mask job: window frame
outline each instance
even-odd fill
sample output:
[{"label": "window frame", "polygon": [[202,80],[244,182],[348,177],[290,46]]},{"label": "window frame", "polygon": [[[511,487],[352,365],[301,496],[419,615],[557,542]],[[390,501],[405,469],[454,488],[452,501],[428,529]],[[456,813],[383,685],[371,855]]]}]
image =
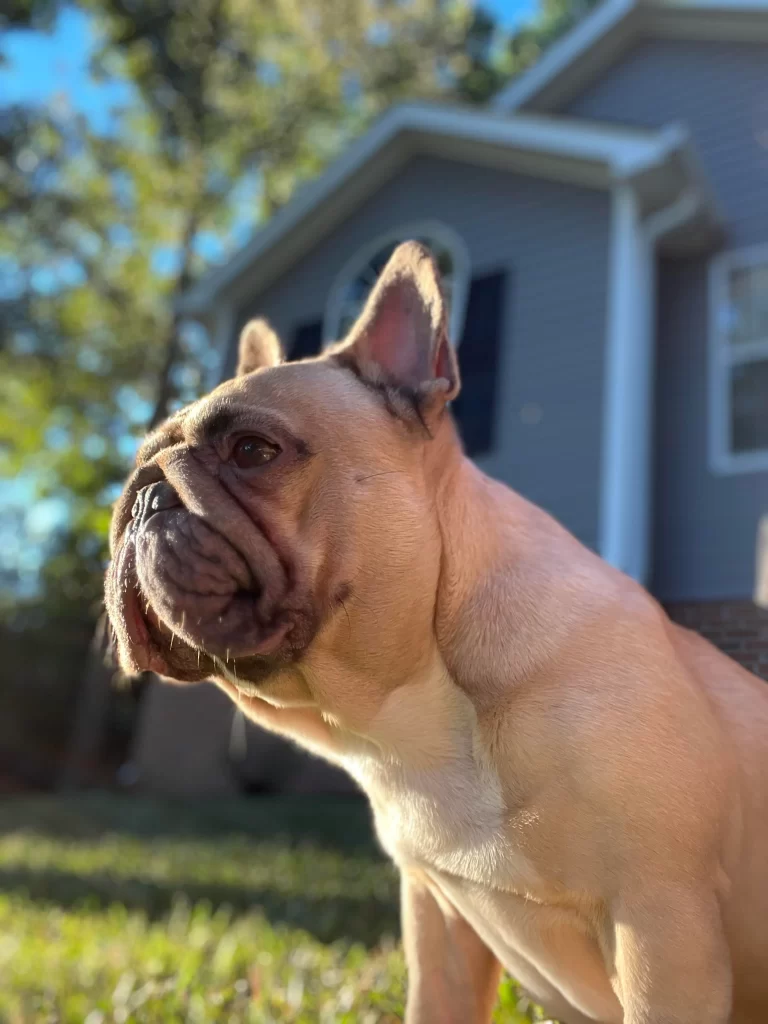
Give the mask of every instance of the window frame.
[{"label": "window frame", "polygon": [[344,303],[343,292],[352,277],[359,273],[381,248],[396,242],[427,237],[438,242],[450,251],[453,262],[453,278],[451,294],[451,308],[449,324],[449,337],[454,347],[458,347],[461,341],[470,283],[471,263],[466,244],[456,231],[437,219],[415,222],[408,222],[375,237],[359,247],[345,263],[335,277],[328,294],[323,322],[323,348],[336,341]]},{"label": "window frame", "polygon": [[747,452],[734,452],[731,447],[731,371],[734,367],[768,359],[768,336],[757,341],[733,345],[728,338],[727,327],[723,326],[722,316],[730,301],[730,277],[734,271],[768,264],[768,243],[721,252],[711,260],[709,270],[709,412],[710,416],[709,443],[711,469],[721,475],[768,471],[768,448]]}]

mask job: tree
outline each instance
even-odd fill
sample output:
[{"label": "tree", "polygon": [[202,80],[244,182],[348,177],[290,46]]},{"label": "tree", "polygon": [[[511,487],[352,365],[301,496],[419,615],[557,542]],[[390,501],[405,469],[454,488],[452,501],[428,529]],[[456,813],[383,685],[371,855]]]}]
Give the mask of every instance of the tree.
[{"label": "tree", "polygon": [[[110,509],[139,438],[149,427],[211,382],[210,350],[202,333],[179,319],[176,302],[195,276],[286,200],[299,181],[313,175],[386,106],[407,96],[480,98],[484,86],[477,78],[490,25],[461,3],[447,11],[437,0],[416,0],[406,5],[386,0],[203,0],[193,5],[167,0],[81,0],[102,41],[93,61],[93,74],[129,84],[130,100],[114,114],[112,131],[100,132],[63,102],[44,110],[23,104],[0,109],[0,262],[5,286],[0,294],[0,474],[14,480],[10,508],[0,519],[0,531],[16,540],[5,546],[0,572],[5,594],[0,613],[14,628],[41,629],[46,622],[72,622],[72,631],[98,614]],[[53,23],[57,6],[50,0],[24,0],[5,12],[0,31]],[[43,537],[34,533],[27,510],[33,502],[38,520],[48,518]]]},{"label": "tree", "polygon": [[[129,82],[133,99],[116,117],[114,132],[101,135],[65,106],[46,111],[18,106],[0,111],[1,202],[0,257],[9,281],[0,306],[0,465],[5,475],[26,477],[28,495],[47,500],[60,511],[49,543],[43,581],[57,608],[97,597],[109,505],[124,474],[137,436],[209,382],[210,355],[203,337],[179,319],[175,301],[211,258],[223,254],[238,236],[287,200],[297,182],[314,174],[381,109],[404,97],[460,94],[468,73],[466,46],[479,21],[466,6],[444,11],[436,0],[421,0],[407,5],[346,0],[269,0],[205,0],[188,6],[171,0],[82,0],[102,37],[93,73]],[[53,4],[25,3],[11,10],[10,25],[39,23],[55,11]]]},{"label": "tree", "polygon": [[[141,434],[212,382],[212,354],[204,334],[178,315],[178,299],[192,281],[288,199],[298,183],[314,175],[386,107],[402,99],[435,98],[481,104],[575,16],[574,0],[545,0],[540,22],[507,41],[491,17],[466,0],[198,0],[78,0],[101,38],[92,74],[126,84],[129,98],[113,116],[111,130],[100,132],[63,102],[44,110],[27,105],[0,107],[0,447],[0,475],[15,480],[9,510],[0,516],[0,534],[17,538],[0,552],[0,617],[17,623],[96,618],[111,508]],[[21,26],[43,29],[56,22],[57,0],[15,0],[0,14],[0,36]],[[32,502],[48,514],[43,538],[34,535],[27,512]]]},{"label": "tree", "polygon": [[[544,0],[540,18],[507,41],[490,15],[465,0],[451,4],[436,0],[204,0],[190,5],[171,0],[80,0],[102,38],[93,73],[130,84],[131,101],[116,114],[113,132],[100,134],[65,106],[46,111],[20,106],[0,110],[0,264],[9,283],[0,296],[0,472],[27,480],[23,498],[45,498],[58,513],[48,548],[44,583],[66,604],[78,593],[95,600],[109,509],[140,433],[211,382],[211,354],[204,336],[179,318],[176,301],[194,278],[289,198],[297,183],[313,175],[388,105],[407,97],[436,97],[479,103],[538,55],[540,49],[574,20],[588,0]],[[49,24],[58,11],[54,0],[17,0],[4,13],[0,30]]]},{"label": "tree", "polygon": [[[199,269],[200,239],[231,228],[234,192],[250,181],[253,215],[267,216],[288,199],[298,180],[311,176],[377,113],[402,97],[442,95],[461,88],[468,33],[477,32],[477,18],[465,5],[447,9],[436,0],[418,0],[408,5],[357,0],[278,0],[256,4],[243,0],[206,0],[185,8],[171,1],[94,0],[92,8],[104,26],[107,40],[100,63],[127,76],[135,85],[144,105],[144,122],[133,126],[142,136],[142,150],[151,155],[151,189],[142,193],[144,209],[174,210],[175,229],[168,241],[177,253],[176,270],[168,288],[171,308]],[[171,314],[163,343],[164,357],[151,424],[163,419],[176,395],[173,373],[183,346],[180,318]],[[157,168],[161,168],[167,188],[158,195]]]},{"label": "tree", "polygon": [[506,70],[509,77],[513,77],[521,73],[534,63],[550,45],[571,28],[597,4],[600,0],[541,0],[538,15],[530,23],[522,26],[511,36],[508,45],[508,58],[506,64]]}]

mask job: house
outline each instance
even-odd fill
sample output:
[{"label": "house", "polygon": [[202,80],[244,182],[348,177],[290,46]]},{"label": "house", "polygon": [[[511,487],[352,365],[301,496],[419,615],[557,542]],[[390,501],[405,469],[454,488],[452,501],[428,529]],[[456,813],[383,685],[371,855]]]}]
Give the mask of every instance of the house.
[{"label": "house", "polygon": [[[758,523],[768,508],[768,0],[606,0],[483,111],[411,103],[393,109],[271,220],[248,246],[189,290],[183,312],[209,325],[221,353],[223,375],[232,371],[239,328],[255,313],[271,320],[293,357],[309,356],[343,333],[396,242],[415,236],[431,246],[446,276],[464,387],[455,409],[468,451],[482,467],[546,508],[604,558],[647,585],[677,620],[699,629],[752,669],[768,677],[768,614],[753,603]],[[205,709],[216,695],[172,690],[147,704],[145,736],[162,764],[148,775],[161,781],[170,769],[162,744],[174,725],[173,701],[201,702],[185,740],[192,751],[205,731],[209,746],[230,742],[231,714],[221,709],[221,738]]]}]

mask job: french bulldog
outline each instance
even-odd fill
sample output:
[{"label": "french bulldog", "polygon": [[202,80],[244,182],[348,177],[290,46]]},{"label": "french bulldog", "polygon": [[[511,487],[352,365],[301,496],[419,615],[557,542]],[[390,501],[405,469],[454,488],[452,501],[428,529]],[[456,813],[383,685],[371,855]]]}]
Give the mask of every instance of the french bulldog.
[{"label": "french bulldog", "polygon": [[541,509],[483,473],[464,455],[449,407],[461,387],[436,266],[426,249],[409,242],[396,250],[348,337],[315,358],[284,364],[279,341],[264,321],[251,322],[242,333],[237,376],[174,415],[146,440],[114,514],[106,598],[125,671],[148,670],[182,683],[212,678],[248,717],[347,769],[369,796],[380,841],[401,871],[403,936],[408,965],[407,1024],[468,1024],[490,1020],[503,967],[564,1024],[764,1024],[768,1019],[768,688],[700,637],[676,626],[643,588],[605,563]]}]

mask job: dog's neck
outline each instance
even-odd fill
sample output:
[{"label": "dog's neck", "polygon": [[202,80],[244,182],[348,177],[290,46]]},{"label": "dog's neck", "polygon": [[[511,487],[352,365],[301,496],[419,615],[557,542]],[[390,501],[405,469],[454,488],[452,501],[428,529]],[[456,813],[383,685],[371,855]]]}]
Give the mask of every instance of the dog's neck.
[{"label": "dog's neck", "polygon": [[[434,589],[420,614],[425,628],[392,640],[381,658],[369,658],[367,646],[350,648],[347,618],[338,615],[324,639],[293,672],[301,682],[302,692],[335,732],[341,748],[366,750],[387,760],[428,750],[433,764],[443,750],[471,747],[476,721],[511,700],[526,681],[551,670],[589,610],[590,596],[602,592],[604,565],[551,518],[517,494],[483,474],[461,453],[450,421],[445,421],[427,448],[425,491],[433,497],[440,537]],[[382,640],[374,617],[361,634]],[[285,704],[286,681],[282,676],[275,683]],[[570,592],[574,600],[562,599]]]},{"label": "dog's neck", "polygon": [[467,744],[467,723],[471,726],[474,716],[468,699],[452,684],[445,667],[437,655],[432,663],[424,671],[390,692],[368,724],[362,738],[376,749],[361,747],[374,754],[375,759],[386,765],[408,762],[409,766],[433,769],[456,757],[457,751],[463,751]]},{"label": "dog's neck", "polygon": [[[595,578],[607,570],[595,556],[547,514],[510,489],[483,474],[447,437],[435,439],[440,443],[431,467],[442,541],[442,563],[435,610],[435,630],[440,654],[453,681],[468,695],[479,712],[494,705],[520,683],[538,673],[556,657],[568,634],[578,627],[581,595],[595,589]],[[563,593],[572,590],[575,601],[564,604]]]},{"label": "dog's neck", "polygon": [[[360,664],[349,665],[346,645],[343,660],[334,654],[331,663],[317,669],[311,688],[318,692],[320,708],[334,716],[339,726],[382,744],[391,751],[403,746],[420,747],[407,741],[412,729],[423,730],[427,718],[434,724],[430,734],[439,747],[448,733],[467,726],[466,700],[473,706],[471,717],[497,705],[502,691],[509,694],[515,683],[531,674],[547,655],[547,643],[552,634],[545,620],[549,598],[557,600],[557,576],[553,566],[558,545],[581,546],[546,515],[515,493],[481,472],[460,450],[452,421],[445,419],[429,444],[424,468],[426,492],[434,496],[442,552],[430,616],[434,637],[420,641],[420,657],[406,659],[407,671],[392,677],[393,660],[384,665],[366,664],[366,687],[359,685]],[[321,693],[324,677],[332,677],[335,708],[325,707]],[[365,707],[360,705],[360,690],[370,695]]]}]

